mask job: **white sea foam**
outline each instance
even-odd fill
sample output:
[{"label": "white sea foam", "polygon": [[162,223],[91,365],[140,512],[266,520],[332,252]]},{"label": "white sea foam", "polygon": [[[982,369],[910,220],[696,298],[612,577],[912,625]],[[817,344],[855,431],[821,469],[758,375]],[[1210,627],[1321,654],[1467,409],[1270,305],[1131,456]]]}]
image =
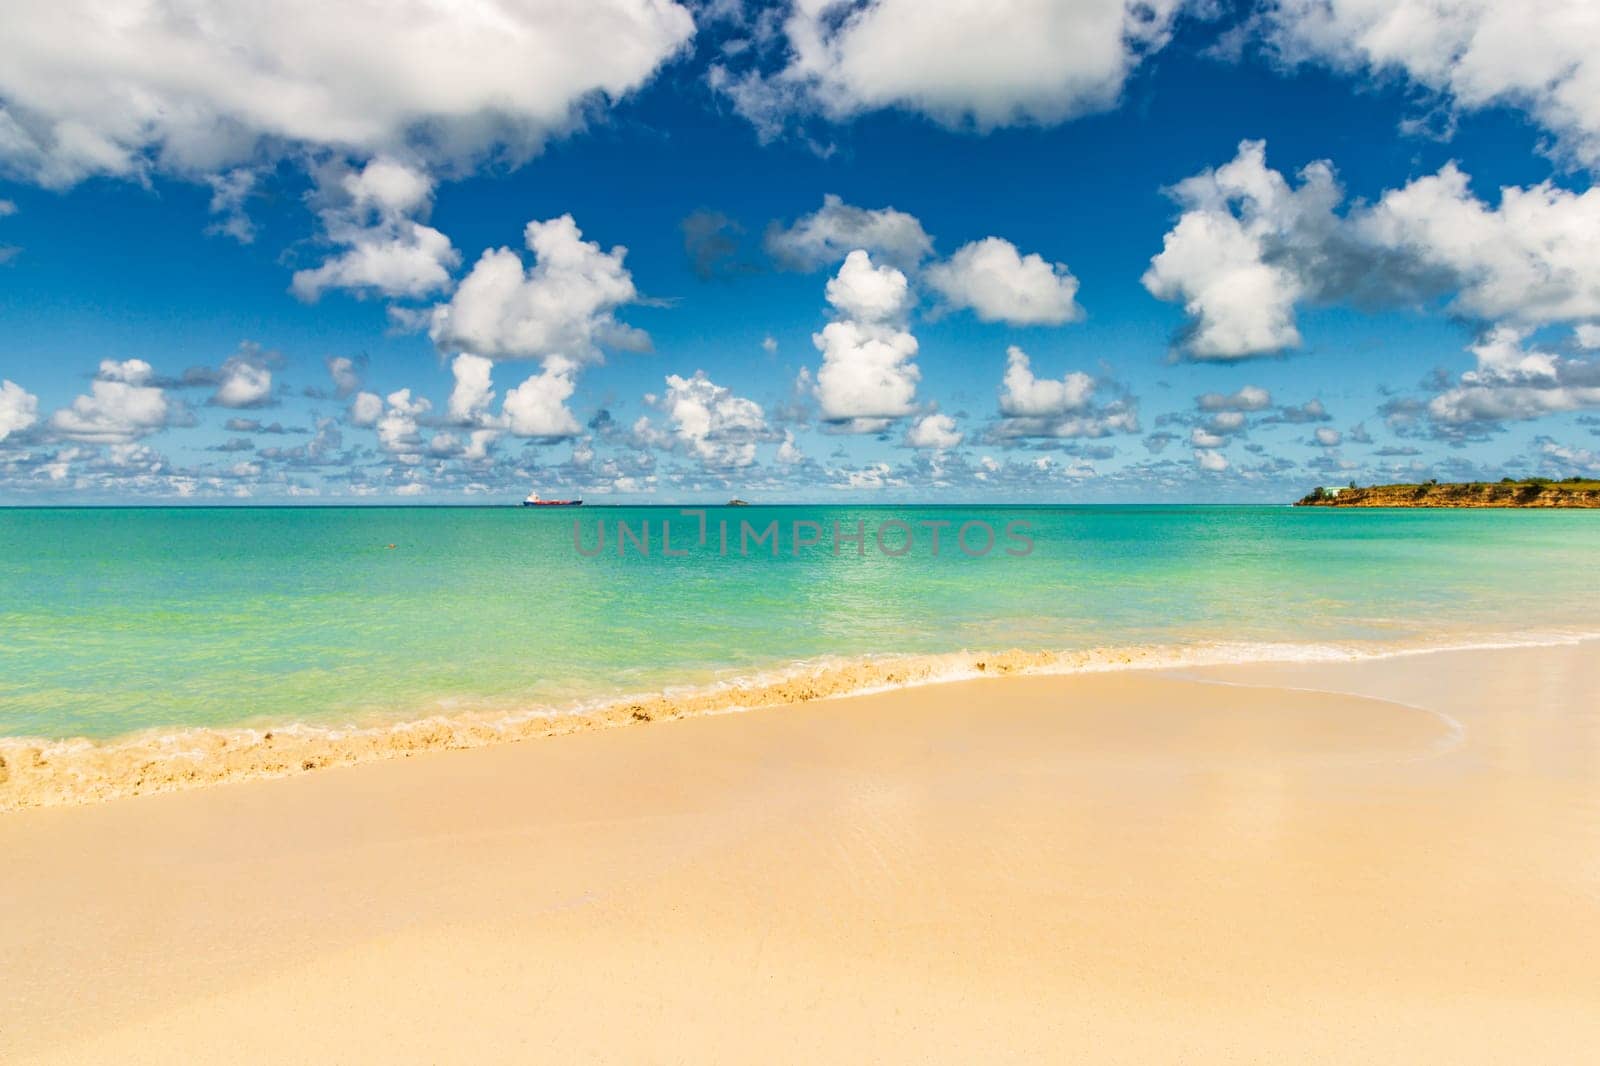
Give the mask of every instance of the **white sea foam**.
[{"label": "white sea foam", "polygon": [[78,803],[187,788],[227,781],[281,776],[440,749],[457,749],[641,722],[746,711],[789,704],[864,695],[905,688],[1009,675],[1056,675],[1134,670],[1167,670],[1253,663],[1333,663],[1458,651],[1565,645],[1600,638],[1600,632],[1574,629],[1543,629],[1510,633],[1484,633],[1393,643],[1370,641],[1284,643],[1224,642],[1039,651],[957,652],[929,655],[888,655],[807,660],[697,686],[683,686],[630,697],[604,697],[559,707],[475,707],[393,723],[334,725],[294,722],[268,728],[192,728],[150,731],[102,742],[83,739],[0,738],[0,810]]}]

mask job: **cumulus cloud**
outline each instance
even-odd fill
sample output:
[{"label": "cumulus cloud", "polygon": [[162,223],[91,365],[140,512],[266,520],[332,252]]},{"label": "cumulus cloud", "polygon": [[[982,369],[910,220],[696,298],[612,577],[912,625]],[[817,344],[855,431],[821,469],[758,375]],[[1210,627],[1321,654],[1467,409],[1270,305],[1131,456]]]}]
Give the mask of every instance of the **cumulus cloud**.
[{"label": "cumulus cloud", "polygon": [[866,250],[851,251],[836,276],[827,283],[826,296],[840,317],[813,336],[813,343],[824,354],[813,389],[823,420],[849,432],[878,432],[895,420],[912,414],[920,370],[913,361],[918,349],[916,338],[904,328],[903,317],[912,303],[905,274],[891,266],[875,266]]},{"label": "cumulus cloud", "polygon": [[306,429],[299,427],[286,427],[277,421],[265,425],[258,419],[253,419],[238,417],[230,417],[224,424],[225,429],[232,432],[242,432],[261,433],[271,435],[281,435],[307,433]]},{"label": "cumulus cloud", "polygon": [[1463,373],[1457,383],[1434,396],[1427,405],[1428,417],[1447,434],[1480,432],[1505,421],[1526,420],[1552,413],[1600,407],[1600,360],[1567,358],[1527,344],[1525,331],[1502,325],[1490,331],[1470,348],[1476,360],[1475,369]]},{"label": "cumulus cloud", "polygon": [[1263,418],[1264,423],[1303,424],[1330,421],[1332,417],[1326,410],[1320,400],[1312,399],[1300,405],[1282,405]]},{"label": "cumulus cloud", "polygon": [[376,419],[375,427],[381,448],[407,462],[417,462],[420,458],[421,438],[419,420],[431,411],[432,403],[424,397],[413,397],[410,389],[401,389],[387,395],[382,415]]},{"label": "cumulus cloud", "polygon": [[616,320],[614,311],[639,299],[631,275],[623,263],[627,250],[619,245],[605,253],[596,242],[586,242],[570,214],[527,224],[524,243],[534,256],[534,265],[525,268],[521,256],[506,247],[485,251],[449,301],[434,308],[429,318],[429,335],[441,350],[463,351],[494,360],[560,358],[575,363],[601,361],[603,346],[637,350],[649,346],[646,334]]},{"label": "cumulus cloud", "polygon": [[10,380],[0,380],[0,443],[12,435],[29,429],[38,422],[38,398]]},{"label": "cumulus cloud", "polygon": [[1436,174],[1418,179],[1400,189],[1388,191],[1371,210],[1359,213],[1354,222],[1365,241],[1380,248],[1402,250],[1417,257],[1424,267],[1448,275],[1459,290],[1452,304],[1458,311],[1484,319],[1509,319],[1526,324],[1542,324],[1600,317],[1600,187],[1576,194],[1545,183],[1527,188],[1502,187],[1498,205],[1492,207],[1472,195],[1467,175],[1449,163]]},{"label": "cumulus cloud", "polygon": [[1525,4],[1479,0],[1274,0],[1265,9],[1266,37],[1280,55],[1292,62],[1319,61],[1344,70],[1402,74],[1421,86],[1447,95],[1459,107],[1473,109],[1504,105],[1524,108],[1557,137],[1564,153],[1591,166],[1600,161],[1600,23],[1589,0],[1539,0]]},{"label": "cumulus cloud", "polygon": [[1094,392],[1094,380],[1090,375],[1077,371],[1070,372],[1061,380],[1039,379],[1033,374],[1030,358],[1020,347],[1012,346],[1007,349],[1007,367],[1003,378],[1000,405],[1001,413],[1009,417],[1047,418],[1080,411],[1088,407]]},{"label": "cumulus cloud", "polygon": [[272,398],[272,374],[268,364],[269,356],[254,345],[244,345],[237,353],[227,359],[217,373],[216,389],[209,401],[212,405],[235,409],[259,407],[268,404]]},{"label": "cumulus cloud", "polygon": [[330,356],[325,359],[325,365],[335,388],[336,398],[344,399],[359,390],[367,361],[365,355],[356,359],[340,356]]},{"label": "cumulus cloud", "polygon": [[1050,263],[1037,254],[1021,255],[1013,244],[996,236],[966,244],[946,261],[932,265],[926,273],[926,282],[956,308],[972,308],[981,320],[1019,325],[1060,325],[1083,317],[1075,298],[1080,283],[1062,263]]},{"label": "cumulus cloud", "polygon": [[141,176],[156,168],[182,174],[210,173],[300,146],[324,147],[366,156],[407,151],[435,160],[461,160],[497,149],[513,159],[530,156],[547,137],[576,125],[588,100],[621,96],[639,87],[693,35],[693,18],[684,6],[664,0],[591,0],[585,3],[413,4],[400,16],[372,5],[286,0],[269,9],[219,0],[183,0],[157,5],[138,0],[62,0],[11,21],[0,41],[0,168],[25,180],[61,188],[93,175]]},{"label": "cumulus cloud", "polygon": [[1265,166],[1265,143],[1246,141],[1233,162],[1182,181],[1170,191],[1184,211],[1142,279],[1146,288],[1159,299],[1182,301],[1193,322],[1183,344],[1193,358],[1227,360],[1277,352],[1301,343],[1292,311],[1306,289],[1293,267],[1269,259],[1272,243],[1283,234],[1297,232],[1312,220],[1323,221],[1341,197],[1330,167],[1320,163],[1304,169],[1299,189]]},{"label": "cumulus cloud", "polygon": [[1208,472],[1220,473],[1227,470],[1230,465],[1228,459],[1218,451],[1210,448],[1196,448],[1194,452],[1194,458],[1199,469]]},{"label": "cumulus cloud", "polygon": [[348,414],[351,424],[360,427],[370,427],[375,425],[383,411],[383,402],[381,397],[374,393],[362,391],[356,394],[349,405]]},{"label": "cumulus cloud", "polygon": [[428,442],[429,455],[439,458],[457,459],[472,462],[480,462],[490,457],[490,449],[499,437],[499,431],[494,429],[475,429],[463,435],[447,432],[435,434]]},{"label": "cumulus cloud", "polygon": [[1600,473],[1600,455],[1593,450],[1563,445],[1547,437],[1538,439],[1539,453],[1544,464],[1563,474],[1589,474]]},{"label": "cumulus cloud", "polygon": [[1142,280],[1157,298],[1183,302],[1192,321],[1181,342],[1190,358],[1229,360],[1274,354],[1301,344],[1294,310],[1301,303],[1407,307],[1449,295],[1451,310],[1466,317],[1536,325],[1600,318],[1600,188],[1574,194],[1550,184],[1503,188],[1493,207],[1472,194],[1468,177],[1453,164],[1340,214],[1344,194],[1329,163],[1320,160],[1300,170],[1298,186],[1266,165],[1264,142],[1245,141],[1233,162],[1179,182],[1170,192],[1184,210]]},{"label": "cumulus cloud", "polygon": [[1096,381],[1080,371],[1070,372],[1060,379],[1040,379],[1034,375],[1028,355],[1020,347],[1012,346],[1007,349],[1007,366],[1003,377],[999,406],[1003,417],[995,432],[998,438],[1041,437],[1070,438],[1098,438],[1118,432],[1137,432],[1139,428],[1136,408],[1130,398],[1119,398],[1103,405],[1095,404]]},{"label": "cumulus cloud", "polygon": [[1208,412],[1226,411],[1243,412],[1261,410],[1271,405],[1271,394],[1266,390],[1257,386],[1245,385],[1232,394],[1207,393],[1197,397],[1196,403],[1200,410]]},{"label": "cumulus cloud", "polygon": [[432,203],[433,179],[421,170],[387,157],[371,159],[360,171],[347,171],[328,183],[324,194],[333,201],[320,212],[328,240],[346,249],[315,268],[296,271],[290,289],[302,300],[315,301],[330,287],[394,297],[420,297],[447,288],[461,257],[444,233],[422,223]]},{"label": "cumulus cloud", "polygon": [[[1166,43],[1179,0],[1011,0],[1000,18],[989,7],[964,0],[798,0],[783,24],[784,62],[779,69],[763,71],[759,63],[741,70],[735,61],[712,67],[711,80],[766,137],[782,128],[789,114],[816,111],[836,120],[882,108],[899,108],[922,114],[941,124],[984,131],[1001,126],[1056,123],[1083,113],[1105,110],[1117,103],[1127,78],[1144,57]],[[749,49],[759,60],[762,49]]]},{"label": "cumulus cloud", "polygon": [[844,203],[838,195],[827,194],[820,210],[800,218],[787,228],[774,224],[768,228],[764,243],[768,254],[784,269],[810,272],[840,262],[850,251],[863,250],[877,260],[905,270],[913,270],[932,253],[932,240],[916,217],[893,208],[865,209]]},{"label": "cumulus cloud", "polygon": [[547,440],[555,440],[573,437],[579,433],[580,426],[566,405],[576,388],[577,364],[561,356],[545,359],[544,368],[507,393],[503,405],[503,426],[516,436]]},{"label": "cumulus cloud", "polygon": [[935,412],[918,419],[908,430],[905,441],[907,445],[914,448],[941,451],[952,449],[960,445],[964,436],[957,428],[953,417]]},{"label": "cumulus cloud", "polygon": [[54,412],[49,424],[52,431],[63,438],[86,443],[127,444],[157,431],[168,423],[171,411],[165,390],[148,383],[155,377],[150,363],[137,359],[123,361],[103,360],[88,394],[76,397],[70,406]]},{"label": "cumulus cloud", "polygon": [[454,383],[447,408],[450,421],[462,424],[474,424],[482,419],[496,396],[492,384],[493,362],[486,358],[462,352],[452,360],[451,367]]},{"label": "cumulus cloud", "polygon": [[676,442],[710,468],[742,468],[754,464],[758,443],[771,437],[763,410],[756,402],[736,395],[729,389],[712,382],[703,371],[697,371],[692,377],[666,376],[667,391],[656,403],[670,420]]},{"label": "cumulus cloud", "polygon": [[906,275],[893,267],[885,265],[875,266],[866,250],[855,250],[848,255],[836,275],[826,283],[825,296],[828,302],[847,317],[873,323],[879,323],[903,319],[913,303]]}]

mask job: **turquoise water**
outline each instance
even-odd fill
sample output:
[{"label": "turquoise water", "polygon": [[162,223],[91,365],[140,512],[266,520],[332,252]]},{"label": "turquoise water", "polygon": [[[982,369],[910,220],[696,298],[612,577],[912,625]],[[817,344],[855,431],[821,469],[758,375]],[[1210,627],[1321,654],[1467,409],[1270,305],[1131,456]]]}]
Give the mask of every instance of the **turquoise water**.
[{"label": "turquoise water", "polygon": [[[1600,512],[1348,511],[1252,507],[890,508],[713,508],[709,544],[680,558],[615,554],[614,523],[673,520],[674,546],[692,544],[697,522],[666,508],[586,508],[575,510],[377,508],[0,510],[0,735],[103,738],[153,728],[302,722],[328,725],[410,718],[458,708],[552,706],[760,672],[803,660],[891,653],[1215,643],[1409,642],[1600,626]],[[942,521],[1029,522],[1033,554],[966,556],[952,546],[953,526],[934,557],[924,535],[906,556],[831,554],[831,525],[895,521]],[[717,555],[717,520],[781,524],[782,554]],[[796,519],[821,523],[825,543],[791,555],[787,527]],[[591,559],[574,550],[573,521],[593,551],[597,521],[607,524],[607,551]]]}]

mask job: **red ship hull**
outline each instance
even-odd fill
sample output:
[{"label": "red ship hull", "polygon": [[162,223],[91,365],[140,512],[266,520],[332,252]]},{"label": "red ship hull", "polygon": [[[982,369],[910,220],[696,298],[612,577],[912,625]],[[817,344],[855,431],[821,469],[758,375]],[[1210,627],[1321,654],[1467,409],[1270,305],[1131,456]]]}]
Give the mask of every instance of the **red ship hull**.
[{"label": "red ship hull", "polygon": [[524,501],[522,505],[526,507],[565,507],[578,506],[582,505],[582,499],[576,500],[552,500]]}]

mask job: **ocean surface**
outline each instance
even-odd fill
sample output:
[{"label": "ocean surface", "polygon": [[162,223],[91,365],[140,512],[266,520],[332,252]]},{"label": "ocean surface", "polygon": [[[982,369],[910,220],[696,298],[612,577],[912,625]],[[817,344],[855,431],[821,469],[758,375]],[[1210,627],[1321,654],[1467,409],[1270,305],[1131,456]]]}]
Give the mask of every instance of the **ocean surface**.
[{"label": "ocean surface", "polygon": [[[103,739],[149,730],[304,724],[337,728],[480,710],[567,710],[617,697],[750,678],[802,664],[973,650],[1218,649],[1226,656],[1305,655],[1572,636],[1600,631],[1600,512],[1332,510],[1242,506],[1139,507],[819,507],[710,509],[702,546],[698,519],[669,508],[225,508],[0,510],[0,736]],[[760,531],[776,520],[780,541],[738,551],[741,521]],[[617,521],[652,531],[649,557],[631,540],[617,553]],[[816,522],[817,546],[793,547],[794,522]],[[865,544],[834,543],[834,522],[847,537],[862,522]],[[661,554],[660,524],[671,520],[674,553]],[[939,553],[932,552],[930,523],[944,522]],[[971,525],[965,553],[953,540],[963,524]],[[731,528],[728,553],[720,551],[720,522]]]}]

